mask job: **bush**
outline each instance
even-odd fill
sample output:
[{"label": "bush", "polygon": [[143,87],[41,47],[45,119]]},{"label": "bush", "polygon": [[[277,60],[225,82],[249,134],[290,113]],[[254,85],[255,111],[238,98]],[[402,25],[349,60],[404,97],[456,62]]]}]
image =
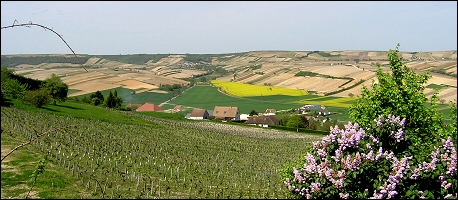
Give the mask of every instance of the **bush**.
[{"label": "bush", "polygon": [[55,105],[57,101],[63,102],[66,101],[68,92],[68,85],[63,82],[58,76],[53,73],[50,77],[44,80],[44,84],[41,87],[49,91],[50,96],[51,95],[53,102],[54,106]]},{"label": "bush", "polygon": [[[410,143],[410,138],[405,137],[405,127],[406,119],[401,119],[392,115],[386,117],[382,115],[376,120],[376,124],[366,128],[361,127],[356,123],[348,123],[343,131],[336,126],[332,128],[331,133],[320,141],[314,143],[310,153],[297,165],[293,169],[289,168],[285,169],[283,176],[286,185],[295,197],[316,198],[434,198],[457,196],[458,189],[456,168],[457,164],[457,151],[453,144],[451,136],[446,140],[442,139],[442,145],[436,148],[426,157],[411,154],[395,153],[397,149],[402,149]],[[380,132],[389,136],[383,139],[376,137]]]},{"label": "bush", "polygon": [[428,103],[424,93],[425,85],[430,77],[427,73],[418,75],[411,69],[402,63],[402,59],[398,55],[399,43],[396,50],[390,50],[388,54],[391,72],[383,72],[379,63],[377,73],[378,83],[372,83],[372,91],[365,87],[363,89],[361,95],[349,109],[351,119],[363,126],[367,126],[376,118],[380,115],[388,116],[390,114],[406,118],[406,134],[410,136],[415,146],[420,146],[426,144],[431,147],[435,143],[439,142],[437,135],[442,133],[443,128],[443,117],[438,113],[437,106],[438,99],[437,90]]},{"label": "bush", "polygon": [[26,92],[26,101],[28,101],[32,105],[38,108],[40,108],[50,102],[52,97],[51,97],[46,89],[41,89],[37,90],[31,90]]},{"label": "bush", "polygon": [[16,99],[24,100],[28,86],[27,84],[22,84],[16,79],[7,79],[4,81],[2,81],[2,91],[5,95],[5,97]]}]

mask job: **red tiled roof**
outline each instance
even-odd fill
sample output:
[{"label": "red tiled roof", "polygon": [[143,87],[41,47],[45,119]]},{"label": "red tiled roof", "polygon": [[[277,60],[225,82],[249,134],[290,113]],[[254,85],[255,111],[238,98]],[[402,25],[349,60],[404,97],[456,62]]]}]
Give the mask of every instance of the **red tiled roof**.
[{"label": "red tiled roof", "polygon": [[266,113],[276,113],[276,110],[274,109],[268,109],[267,108]]},{"label": "red tiled roof", "polygon": [[144,104],[135,110],[138,111],[144,111],[155,112],[164,111],[164,109],[155,104],[152,104],[146,103]]},{"label": "red tiled roof", "polygon": [[176,110],[181,111],[183,106],[182,105],[178,105],[176,106],[175,106],[173,110]]},{"label": "red tiled roof", "polygon": [[257,117],[252,117],[248,119],[245,123],[248,124],[262,124],[269,125],[273,124],[277,125],[279,124],[279,120],[276,118],[272,116],[259,116]]},{"label": "red tiled roof", "polygon": [[136,109],[141,106],[143,105],[141,104],[134,104],[130,103],[125,107],[127,108]]},{"label": "red tiled roof", "polygon": [[191,117],[205,117],[205,113],[207,112],[207,116],[208,116],[208,112],[206,110],[202,109],[194,109],[190,116]]},{"label": "red tiled roof", "polygon": [[216,118],[220,119],[223,118],[236,118],[236,117],[238,113],[238,107],[227,107],[215,106],[215,108],[213,114],[215,117]]}]

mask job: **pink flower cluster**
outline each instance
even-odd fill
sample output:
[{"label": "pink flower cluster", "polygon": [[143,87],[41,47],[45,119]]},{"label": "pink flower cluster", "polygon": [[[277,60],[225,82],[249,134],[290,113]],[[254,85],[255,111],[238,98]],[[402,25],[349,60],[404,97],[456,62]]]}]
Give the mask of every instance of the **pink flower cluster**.
[{"label": "pink flower cluster", "polygon": [[339,148],[341,152],[343,152],[349,148],[357,148],[359,145],[362,139],[364,139],[366,135],[365,131],[361,128],[360,128],[358,123],[353,124],[353,126],[350,121],[346,126],[345,124],[345,128],[344,130],[340,130],[337,125],[333,128],[331,130],[331,135],[336,135],[336,136],[340,135],[342,137],[338,137],[337,141],[340,146]]},{"label": "pink flower cluster", "polygon": [[[379,120],[373,120],[378,124],[376,125],[380,128],[386,128],[389,131],[391,131],[390,134],[391,137],[396,139],[397,142],[404,140],[406,120],[406,118],[404,118],[401,120],[399,116],[397,117],[395,117],[395,116],[391,114],[387,117],[389,118],[384,119],[384,115],[379,116]],[[402,126],[396,130],[391,130],[394,129],[390,126],[387,126],[385,127],[385,123],[386,123],[397,126]]]},{"label": "pink flower cluster", "polygon": [[[317,178],[322,178],[332,183],[333,187],[339,191],[339,198],[350,198],[349,194],[345,192],[345,184],[347,170],[354,171],[359,170],[361,166],[369,162],[382,162],[384,159],[390,161],[392,165],[392,170],[388,178],[383,185],[374,191],[372,198],[395,198],[398,194],[397,187],[410,171],[413,175],[409,179],[416,180],[420,178],[420,172],[427,172],[436,170],[436,163],[441,162],[447,162],[447,172],[439,177],[442,188],[449,189],[452,185],[446,178],[455,176],[457,168],[457,151],[453,144],[452,139],[443,140],[443,145],[431,153],[431,163],[424,162],[414,169],[410,168],[409,161],[412,157],[404,157],[400,160],[395,156],[393,152],[385,151],[379,144],[379,139],[371,134],[367,135],[365,130],[359,127],[357,123],[353,124],[349,122],[344,130],[340,130],[338,126],[332,127],[329,135],[324,137],[321,141],[313,143],[313,153],[308,153],[305,157],[306,162],[302,168],[298,169],[294,168],[294,180],[286,179],[285,183],[290,190],[309,199],[316,195],[325,187],[323,183],[317,182]],[[377,121],[377,126],[388,129],[396,127],[395,131],[391,131],[391,136],[397,142],[404,140],[405,120],[390,114],[386,120],[383,115]],[[302,184],[301,188],[297,188],[293,183],[298,183]],[[354,149],[357,149],[356,153],[352,153]],[[441,148],[445,153],[441,154]],[[420,192],[420,198],[424,197]],[[445,197],[451,197],[454,195],[448,195]],[[361,143],[365,144],[360,148]],[[334,149],[330,149],[331,145]],[[367,188],[365,194],[367,195]]]},{"label": "pink flower cluster", "polygon": [[409,164],[408,160],[412,158],[413,157],[403,157],[400,162],[392,153],[388,154],[385,151],[386,158],[392,161],[393,170],[388,179],[387,182],[385,182],[383,186],[380,186],[380,193],[378,193],[375,190],[372,198],[379,199],[383,198],[387,195],[387,198],[392,198],[398,194],[396,190],[396,186],[401,182],[404,176],[404,175],[410,167]]}]

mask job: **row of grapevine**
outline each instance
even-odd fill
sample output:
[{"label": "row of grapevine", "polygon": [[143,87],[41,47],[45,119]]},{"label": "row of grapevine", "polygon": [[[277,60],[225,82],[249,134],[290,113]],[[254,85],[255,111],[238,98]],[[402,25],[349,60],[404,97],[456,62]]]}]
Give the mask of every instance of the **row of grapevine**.
[{"label": "row of grapevine", "polygon": [[278,171],[287,162],[303,153],[311,142],[319,140],[320,136],[312,136],[267,129],[255,128],[208,122],[181,122],[150,117],[129,112],[124,114],[141,117],[151,122],[151,124],[136,125],[128,124],[112,124],[98,120],[91,120],[41,113],[36,113],[15,108],[2,107],[2,128],[26,139],[35,138],[37,134],[57,128],[73,125],[77,127],[54,132],[32,143],[36,148],[46,154],[50,160],[65,168],[74,176],[81,180],[88,190],[92,190],[94,197],[117,198],[285,198],[287,194]]}]

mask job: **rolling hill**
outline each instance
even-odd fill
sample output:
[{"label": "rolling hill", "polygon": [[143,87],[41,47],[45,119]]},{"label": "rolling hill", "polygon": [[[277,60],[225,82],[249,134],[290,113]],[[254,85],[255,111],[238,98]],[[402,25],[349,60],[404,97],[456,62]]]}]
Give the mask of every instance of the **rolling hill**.
[{"label": "rolling hill", "polygon": [[[160,86],[166,84],[179,84],[185,86],[201,81],[197,78],[202,76],[223,81],[232,81],[257,85],[266,85],[294,89],[303,89],[322,96],[331,95],[341,97],[355,96],[359,94],[364,85],[369,87],[374,80],[378,63],[385,70],[389,70],[389,63],[386,52],[381,51],[252,51],[250,52],[226,54],[186,54],[182,55],[166,54],[105,55],[78,55],[79,59],[75,59],[72,55],[2,55],[1,65],[6,66],[27,77],[43,80],[53,73],[61,77],[63,81],[69,85],[69,89],[76,91],[69,96],[78,96],[94,92],[98,90],[106,90],[121,87],[133,89],[138,93],[147,92],[157,92]],[[435,88],[439,89],[439,98],[445,103],[457,98],[457,51],[439,51],[437,52],[399,52],[405,64],[419,73],[429,72],[432,77],[426,86],[426,93],[431,96]],[[87,72],[82,68],[78,61],[82,63]]]}]

